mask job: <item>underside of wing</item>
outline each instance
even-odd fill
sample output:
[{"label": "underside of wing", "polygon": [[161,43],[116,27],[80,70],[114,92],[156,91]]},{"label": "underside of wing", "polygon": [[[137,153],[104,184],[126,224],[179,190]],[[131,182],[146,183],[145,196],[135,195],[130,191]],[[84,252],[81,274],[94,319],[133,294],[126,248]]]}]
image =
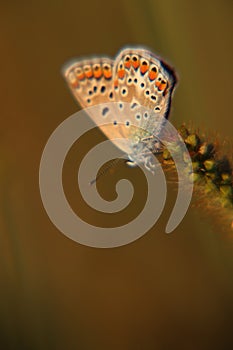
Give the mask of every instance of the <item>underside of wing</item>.
[{"label": "underside of wing", "polygon": [[94,58],[92,59],[87,59],[74,61],[67,64],[63,69],[63,74],[72,93],[75,98],[83,108],[106,102],[114,101],[113,80],[113,67],[114,61],[109,58]]},{"label": "underside of wing", "polygon": [[168,118],[171,96],[176,83],[176,79],[174,71],[164,62],[147,50],[135,48],[136,49],[126,49],[120,52],[118,56],[116,57],[113,69],[114,81],[115,99],[119,101],[128,102],[132,104],[132,109],[136,109],[138,105],[143,105],[149,109],[161,114],[164,118]]}]

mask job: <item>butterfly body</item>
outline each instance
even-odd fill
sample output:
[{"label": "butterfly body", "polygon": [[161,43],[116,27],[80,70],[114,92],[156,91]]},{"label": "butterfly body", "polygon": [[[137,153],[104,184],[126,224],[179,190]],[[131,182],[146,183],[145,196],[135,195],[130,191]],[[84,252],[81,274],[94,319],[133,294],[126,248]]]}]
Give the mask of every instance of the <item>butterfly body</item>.
[{"label": "butterfly body", "polygon": [[[168,118],[170,107],[172,94],[176,83],[176,78],[172,69],[165,63],[151,52],[147,50],[137,48],[135,49],[124,49],[116,56],[115,60],[108,58],[98,58],[79,60],[69,63],[63,70],[65,78],[72,93],[81,106],[86,109],[92,119],[99,127],[103,133],[128,155],[129,160],[134,164],[141,163],[147,164],[149,160],[146,155],[148,149],[155,153],[159,148],[158,137],[165,120]],[[123,145],[116,140],[122,137],[128,141]],[[92,106],[96,106],[95,112],[91,109],[87,110]],[[108,123],[108,125],[102,125],[102,122]]]}]

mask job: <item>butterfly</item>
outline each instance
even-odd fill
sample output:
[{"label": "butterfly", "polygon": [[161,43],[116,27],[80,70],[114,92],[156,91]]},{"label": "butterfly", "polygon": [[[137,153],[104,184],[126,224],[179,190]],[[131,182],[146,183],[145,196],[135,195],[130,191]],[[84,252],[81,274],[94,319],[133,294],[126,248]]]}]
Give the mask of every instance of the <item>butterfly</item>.
[{"label": "butterfly", "polygon": [[[172,96],[177,80],[174,70],[160,58],[148,50],[141,48],[125,48],[113,59],[107,57],[82,59],[74,60],[65,65],[63,69],[63,75],[74,97],[84,109],[88,107],[97,106],[94,110],[91,108],[86,110],[90,117],[99,127],[104,134],[119,148],[128,155],[128,164],[132,166],[143,163],[150,171],[152,167],[151,158],[151,152],[156,153],[161,149],[161,145],[158,139],[160,133],[169,114]],[[119,143],[118,138],[127,140],[126,144]],[[108,123],[102,126],[102,122]]]}]

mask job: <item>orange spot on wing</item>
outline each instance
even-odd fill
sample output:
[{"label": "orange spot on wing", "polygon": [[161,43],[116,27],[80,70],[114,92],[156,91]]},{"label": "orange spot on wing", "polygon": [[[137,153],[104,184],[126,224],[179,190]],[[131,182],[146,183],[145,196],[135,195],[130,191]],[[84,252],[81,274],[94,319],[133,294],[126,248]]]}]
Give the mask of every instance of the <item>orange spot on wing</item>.
[{"label": "orange spot on wing", "polygon": [[88,79],[92,78],[93,77],[93,73],[91,69],[87,71],[86,70],[85,74]]},{"label": "orange spot on wing", "polygon": [[80,85],[79,84],[77,80],[76,81],[72,81],[71,84],[72,88],[76,88]]},{"label": "orange spot on wing", "polygon": [[77,80],[76,75],[74,73],[70,73],[69,76],[68,76],[71,87],[76,88],[79,84]]},{"label": "orange spot on wing", "polygon": [[118,87],[118,81],[117,78],[114,82],[114,87]]},{"label": "orange spot on wing", "polygon": [[107,69],[104,69],[104,76],[106,79],[110,79],[112,76],[112,71],[109,69],[105,70]]},{"label": "orange spot on wing", "polygon": [[158,87],[160,86],[160,81],[156,81],[155,86]]},{"label": "orange spot on wing", "polygon": [[101,68],[97,68],[99,69],[94,70],[94,77],[98,79],[99,78],[102,76],[102,72],[103,73]]},{"label": "orange spot on wing", "polygon": [[166,90],[165,89],[167,85],[168,84],[164,81],[162,81],[159,86],[158,89],[160,91]]},{"label": "orange spot on wing", "polygon": [[78,80],[84,80],[85,78],[85,74],[83,73],[81,73],[77,75]]},{"label": "orange spot on wing", "polygon": [[132,63],[130,59],[129,61],[124,62],[124,66],[128,69],[129,69]]},{"label": "orange spot on wing", "polygon": [[123,79],[125,75],[125,70],[124,69],[120,69],[119,71],[118,69],[118,77],[121,79]]},{"label": "orange spot on wing", "polygon": [[149,74],[149,78],[151,81],[155,80],[156,77],[158,73],[153,71],[150,71]]},{"label": "orange spot on wing", "polygon": [[148,71],[149,67],[148,65],[142,65],[141,63],[140,70],[142,74],[144,74]]},{"label": "orange spot on wing", "polygon": [[135,60],[137,61],[132,61],[132,64],[135,70],[136,69],[140,66],[138,65],[140,65],[139,60]]}]

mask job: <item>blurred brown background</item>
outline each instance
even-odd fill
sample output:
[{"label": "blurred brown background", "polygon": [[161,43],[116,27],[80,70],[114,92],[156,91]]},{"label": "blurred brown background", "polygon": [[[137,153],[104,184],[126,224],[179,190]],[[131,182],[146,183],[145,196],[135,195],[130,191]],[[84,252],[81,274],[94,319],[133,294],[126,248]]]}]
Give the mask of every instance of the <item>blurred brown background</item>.
[{"label": "blurred brown background", "polygon": [[[1,208],[0,237],[1,241],[0,292],[0,343],[3,349],[78,349],[82,350],[103,349],[228,349],[232,347],[233,295],[232,274],[233,270],[232,237],[220,231],[218,226],[211,226],[211,220],[197,210],[191,208],[182,222],[172,235],[164,235],[164,229],[169,216],[167,210],[149,233],[130,245],[114,249],[95,249],[79,245],[62,235],[49,220],[41,202],[38,185],[38,168],[42,150],[52,131],[66,118],[78,109],[65,85],[60,73],[61,64],[75,56],[99,54],[115,55],[122,46],[137,44],[147,46],[173,64],[181,79],[173,100],[172,121],[177,125],[188,122],[213,136],[220,134],[222,140],[232,137],[232,34],[232,1],[226,0],[201,1],[169,0],[87,1],[71,0],[29,1],[19,1],[1,2],[0,20],[1,48],[0,64],[1,76],[0,94],[1,102],[1,153],[0,173]],[[66,168],[65,182],[72,201],[78,210],[80,206],[80,199],[73,194],[75,171],[70,160]],[[112,195],[109,177],[99,184],[107,197]],[[78,156],[79,146],[73,149],[73,159]],[[137,170],[131,170],[135,180],[140,175]],[[97,130],[92,138],[102,138]],[[118,174],[129,170],[120,169]],[[106,219],[96,219],[103,223]]]}]

